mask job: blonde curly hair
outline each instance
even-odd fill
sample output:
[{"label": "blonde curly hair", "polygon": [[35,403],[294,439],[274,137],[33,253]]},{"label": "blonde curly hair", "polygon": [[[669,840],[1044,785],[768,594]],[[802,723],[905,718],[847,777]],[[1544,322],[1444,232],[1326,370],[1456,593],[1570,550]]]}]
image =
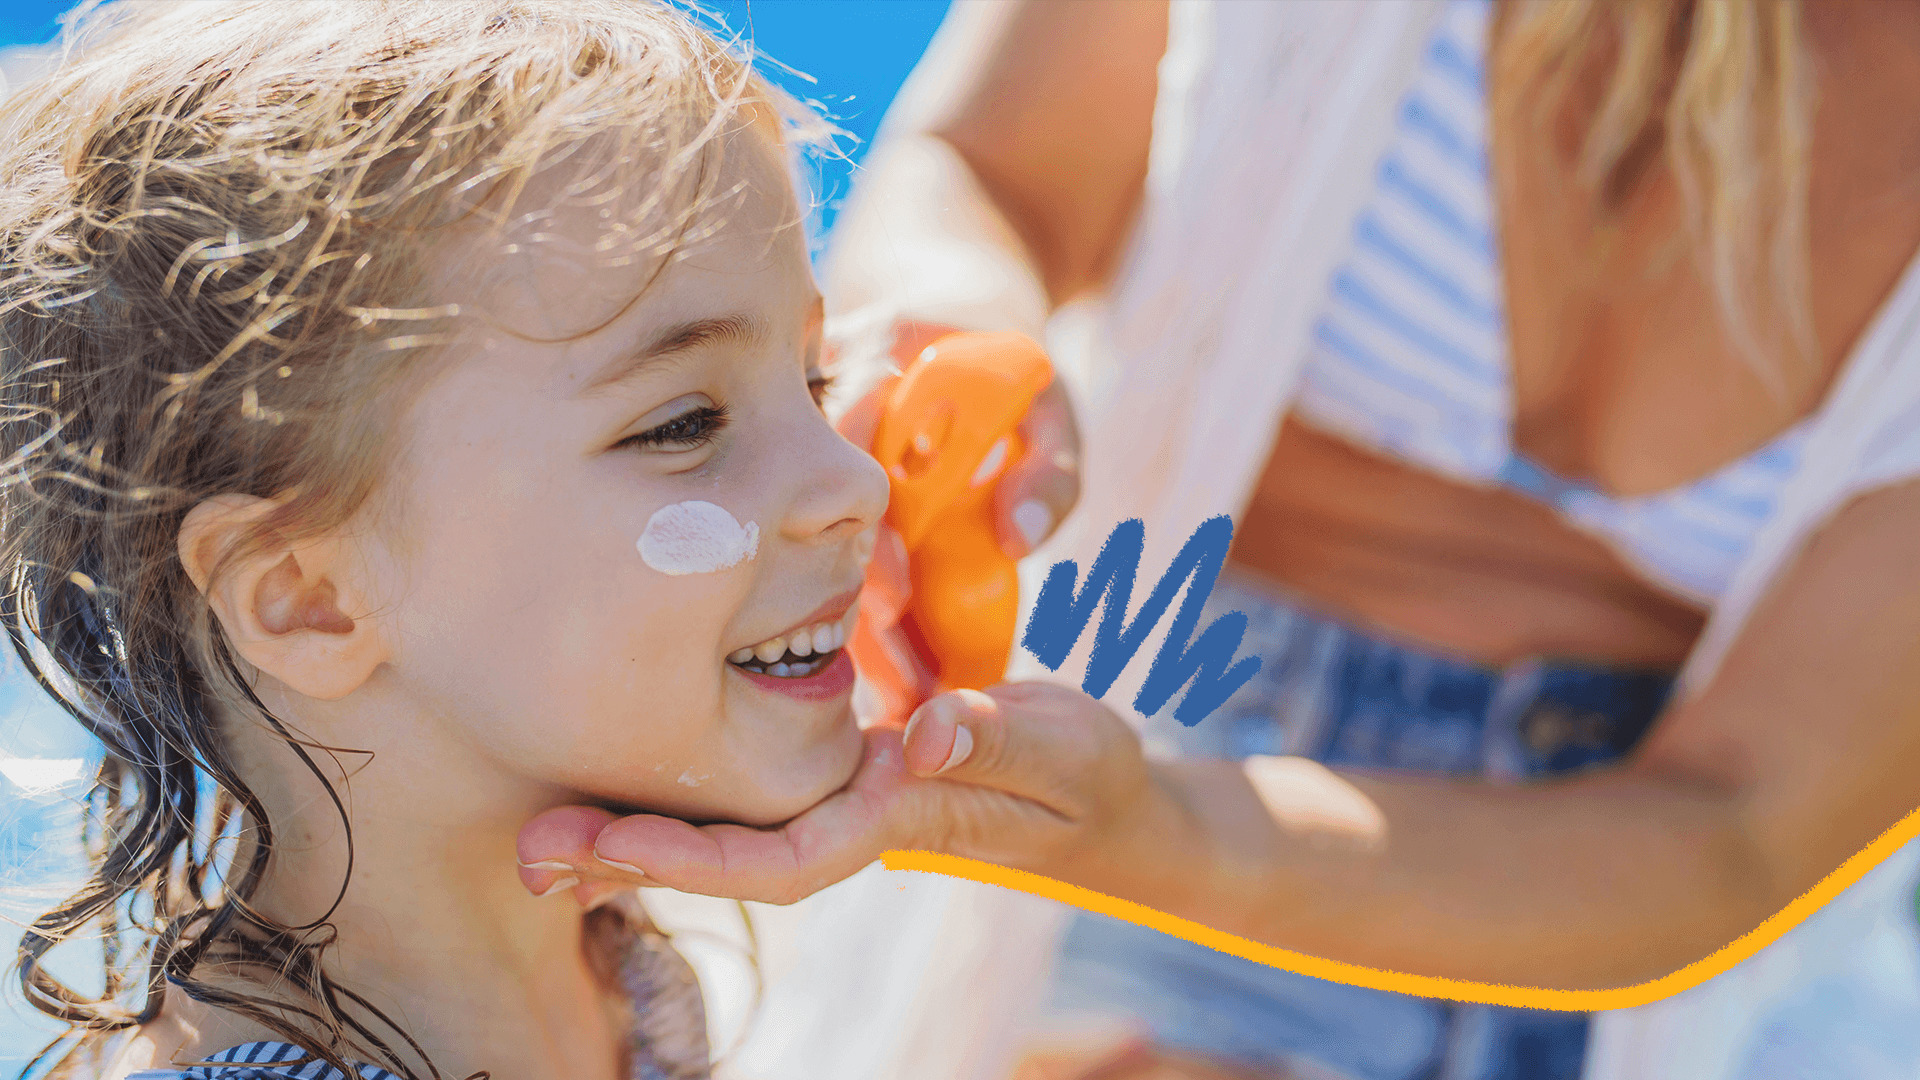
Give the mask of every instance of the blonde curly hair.
[{"label": "blonde curly hair", "polygon": [[[27,930],[16,967],[28,1000],[72,1026],[60,1072],[82,1075],[106,1033],[152,1020],[169,982],[198,1000],[247,1016],[351,1075],[350,1049],[408,1077],[441,1074],[404,1031],[322,970],[328,915],[300,927],[278,924],[249,905],[273,847],[273,828],[219,736],[222,714],[266,723],[318,778],[311,745],[290,734],[252,694],[176,555],[176,534],[188,509],[223,492],[286,498],[257,534],[294,538],[341,524],[369,498],[388,452],[393,421],[462,313],[423,300],[421,258],[439,229],[478,216],[506,229],[555,208],[519,205],[535,171],[566,167],[565,201],[596,208],[604,225],[594,255],[612,264],[673,256],[739,193],[717,189],[723,134],[751,125],[792,147],[829,145],[831,127],[753,72],[752,52],[688,9],[642,0],[458,0],[332,3],[234,1],[104,4],[69,26],[65,61],[0,104],[0,613],[15,649],[42,686],[107,747],[89,803],[89,875],[79,890]],[[104,990],[84,993],[50,973],[46,953],[89,929],[106,945]],[[241,830],[251,857],[223,873],[217,854]]]}]

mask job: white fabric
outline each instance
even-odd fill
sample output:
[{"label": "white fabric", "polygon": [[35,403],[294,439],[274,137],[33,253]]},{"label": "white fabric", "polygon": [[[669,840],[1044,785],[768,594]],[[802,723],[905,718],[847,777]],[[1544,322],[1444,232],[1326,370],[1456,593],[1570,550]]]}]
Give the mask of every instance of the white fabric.
[{"label": "white fabric", "polygon": [[[1027,590],[1054,559],[1090,561],[1113,524],[1137,516],[1148,523],[1145,567],[1163,566],[1202,519],[1243,508],[1293,396],[1326,285],[1392,130],[1392,111],[1412,76],[1439,6],[1407,0],[1293,0],[1287,4],[1174,0],[1144,206],[1111,296],[1102,308],[1057,316],[1047,339],[1074,392],[1085,439],[1083,501],[1052,542],[1023,568]],[[727,1076],[1004,1080],[1022,1018],[1032,1013],[1065,912],[1049,902],[967,883],[871,870],[787,910],[786,961],[772,971],[761,1021]],[[1757,1080],[1775,1075],[1781,1049],[1860,1037],[1807,1003],[1848,994],[1853,1018],[1920,1014],[1910,960],[1920,952],[1910,905],[1920,853],[1911,845],[1779,943],[1728,974],[1662,1003],[1597,1018],[1588,1080]],[[1703,688],[1765,588],[1813,531],[1853,494],[1920,474],[1920,275],[1909,274],[1885,305],[1811,429],[1803,466],[1732,580],[1683,674],[1684,693]],[[1852,1056],[1862,1080],[1920,1075],[1920,1049],[1909,1055],[1883,1023],[1873,1052]],[[966,45],[944,29],[933,52],[949,55],[910,82],[903,111],[924,113]],[[1089,641],[1054,675],[1017,654],[1012,675],[1077,682]],[[929,281],[934,274],[911,246],[885,245],[903,277]],[[1123,712],[1144,672],[1131,669],[1104,699]],[[888,119],[888,129],[902,135],[925,121]]]}]

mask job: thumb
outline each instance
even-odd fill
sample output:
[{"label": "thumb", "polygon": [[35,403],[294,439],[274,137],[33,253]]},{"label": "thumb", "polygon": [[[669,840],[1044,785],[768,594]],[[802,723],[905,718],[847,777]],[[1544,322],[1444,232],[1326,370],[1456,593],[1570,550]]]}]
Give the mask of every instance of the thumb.
[{"label": "thumb", "polygon": [[913,713],[903,734],[903,758],[909,773],[999,790],[1034,802],[1070,819],[1081,819],[1097,799],[1125,795],[1116,788],[1145,782],[1146,771],[1138,737],[1124,722],[1094,699],[1077,689],[1041,682],[1000,684],[985,690],[958,689],[932,697]]}]

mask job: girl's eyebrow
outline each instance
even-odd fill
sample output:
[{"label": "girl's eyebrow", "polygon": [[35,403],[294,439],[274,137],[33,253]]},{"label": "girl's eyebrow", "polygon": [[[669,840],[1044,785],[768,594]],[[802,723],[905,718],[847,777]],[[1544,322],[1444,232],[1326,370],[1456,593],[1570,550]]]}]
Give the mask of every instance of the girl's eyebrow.
[{"label": "girl's eyebrow", "polygon": [[753,345],[767,338],[766,322],[757,316],[745,313],[733,313],[683,322],[669,327],[640,349],[618,356],[592,377],[579,391],[580,395],[591,394],[630,378],[663,361],[675,358],[697,349],[717,344]]}]

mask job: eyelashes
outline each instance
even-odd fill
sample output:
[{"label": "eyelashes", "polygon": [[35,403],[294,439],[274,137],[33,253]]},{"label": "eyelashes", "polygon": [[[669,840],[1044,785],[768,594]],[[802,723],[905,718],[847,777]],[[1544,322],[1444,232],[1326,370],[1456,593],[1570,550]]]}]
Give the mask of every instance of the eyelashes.
[{"label": "eyelashes", "polygon": [[619,446],[664,447],[684,450],[703,446],[714,440],[729,422],[730,413],[725,405],[703,405],[680,414],[655,427],[621,440]]},{"label": "eyelashes", "polygon": [[[725,404],[699,406],[682,413],[656,426],[621,440],[616,447],[662,448],[683,451],[705,446],[717,438],[730,422],[731,412]],[[822,407],[835,382],[833,375],[821,373],[808,376],[808,390],[816,406]]]}]

